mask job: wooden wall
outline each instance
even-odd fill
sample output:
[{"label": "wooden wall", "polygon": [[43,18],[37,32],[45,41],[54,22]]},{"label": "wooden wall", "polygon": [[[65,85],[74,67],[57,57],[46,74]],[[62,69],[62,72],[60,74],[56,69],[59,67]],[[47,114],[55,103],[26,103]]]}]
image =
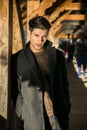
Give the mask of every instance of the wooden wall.
[{"label": "wooden wall", "polygon": [[9,95],[10,91],[10,62],[12,50],[12,16],[13,12],[12,10],[13,0],[0,0],[0,130],[8,130],[6,129],[10,130],[8,128],[8,117],[9,119],[8,113],[9,109],[10,97],[10,93]]},{"label": "wooden wall", "polygon": [[18,18],[18,15],[16,6],[16,2],[15,1],[17,0],[13,0],[13,37],[12,41],[13,39],[12,49],[12,53],[14,53],[18,51],[22,48],[22,40],[20,30]]},{"label": "wooden wall", "polygon": [[8,93],[7,93],[8,77],[8,6],[7,6],[8,4],[8,0],[2,1],[4,0],[1,0],[0,3],[0,113],[6,120],[7,118],[7,97]]},{"label": "wooden wall", "polygon": [[9,27],[8,26],[9,13],[9,9],[7,5],[9,4],[8,1],[9,0],[0,0],[0,130],[2,130],[6,128],[7,113],[8,93],[8,45],[9,47],[8,43],[9,45],[8,40],[8,34],[9,36],[8,31]]}]

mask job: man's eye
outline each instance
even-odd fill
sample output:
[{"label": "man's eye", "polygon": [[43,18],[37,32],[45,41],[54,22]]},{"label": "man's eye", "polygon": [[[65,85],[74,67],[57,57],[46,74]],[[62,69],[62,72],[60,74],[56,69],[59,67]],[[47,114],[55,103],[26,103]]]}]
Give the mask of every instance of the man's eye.
[{"label": "man's eye", "polygon": [[36,37],[39,37],[37,36],[39,35],[35,34]]}]

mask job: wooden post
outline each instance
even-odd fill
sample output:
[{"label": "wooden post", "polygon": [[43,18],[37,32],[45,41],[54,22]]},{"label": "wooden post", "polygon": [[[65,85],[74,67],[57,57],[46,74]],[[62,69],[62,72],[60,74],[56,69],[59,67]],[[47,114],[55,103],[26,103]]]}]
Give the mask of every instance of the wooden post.
[{"label": "wooden post", "polygon": [[12,5],[11,6],[8,4],[12,4],[12,1],[13,0],[0,0],[0,130],[7,130],[8,126],[7,128],[8,124],[8,111],[9,95],[9,87],[10,89],[9,82],[9,76],[10,78],[9,74],[10,62],[11,46],[12,42],[11,44],[12,39],[11,37],[12,33],[11,35],[12,30],[11,25],[12,21],[10,20],[13,18],[9,16],[13,14],[12,13],[10,9],[12,9]]}]

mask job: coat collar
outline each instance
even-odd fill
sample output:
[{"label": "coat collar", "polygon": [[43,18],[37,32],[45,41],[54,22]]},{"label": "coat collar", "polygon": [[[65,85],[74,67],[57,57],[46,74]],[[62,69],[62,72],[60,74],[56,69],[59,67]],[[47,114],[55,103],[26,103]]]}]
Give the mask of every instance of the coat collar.
[{"label": "coat collar", "polygon": [[[52,42],[50,42],[49,40],[47,40],[44,47],[47,49],[47,53],[48,53],[48,63],[49,63],[49,71],[51,76],[52,75],[52,78],[54,76],[55,73],[55,68],[56,68],[56,50],[55,47],[52,47]],[[27,44],[27,50],[29,52],[30,57],[27,58],[31,59],[31,64],[35,62],[35,64],[38,62],[36,60],[34,55],[31,50],[31,51],[29,46],[30,45],[30,42],[28,42],[28,44]],[[34,66],[34,63],[32,67],[32,69],[34,67],[37,68]],[[31,58],[30,57],[31,57]]]}]

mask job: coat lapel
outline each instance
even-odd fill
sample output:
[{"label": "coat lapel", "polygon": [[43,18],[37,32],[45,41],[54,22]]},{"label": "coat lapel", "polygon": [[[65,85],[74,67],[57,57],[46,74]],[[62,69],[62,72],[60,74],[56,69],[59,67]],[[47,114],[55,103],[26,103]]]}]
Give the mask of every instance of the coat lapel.
[{"label": "coat lapel", "polygon": [[[25,54],[28,60],[27,60],[29,64],[29,66],[32,72],[36,78],[36,79],[40,84],[42,83],[38,81],[42,81],[41,80],[41,72],[38,64],[34,54],[29,50],[25,51],[26,54]],[[40,80],[38,80],[38,79],[39,79]]]}]

